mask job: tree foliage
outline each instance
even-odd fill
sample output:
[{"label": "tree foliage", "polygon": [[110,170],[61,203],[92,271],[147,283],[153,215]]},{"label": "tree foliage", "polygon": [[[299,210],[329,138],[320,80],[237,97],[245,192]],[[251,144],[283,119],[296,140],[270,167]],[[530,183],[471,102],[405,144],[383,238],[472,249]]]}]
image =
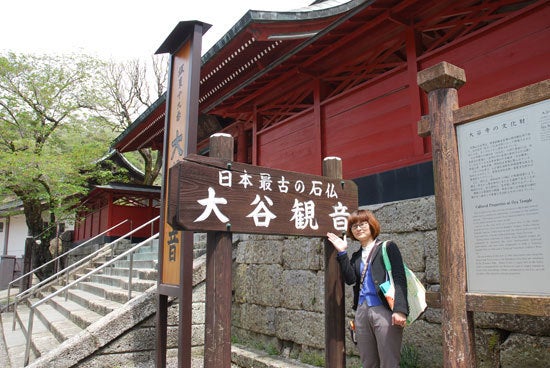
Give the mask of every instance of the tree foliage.
[{"label": "tree foliage", "polygon": [[[96,72],[103,66],[98,60],[82,55],[49,56],[23,55],[9,53],[0,55],[0,195],[14,195],[22,201],[26,220],[31,236],[44,238],[43,244],[47,244],[48,234],[43,235],[43,224],[42,213],[45,208],[50,211],[49,222],[54,223],[57,217],[73,203],[68,199],[86,191],[87,175],[97,174],[94,162],[104,154],[115,133],[105,123],[105,119],[97,113],[99,80]],[[35,264],[40,264],[47,255],[41,250],[34,258]]]}]

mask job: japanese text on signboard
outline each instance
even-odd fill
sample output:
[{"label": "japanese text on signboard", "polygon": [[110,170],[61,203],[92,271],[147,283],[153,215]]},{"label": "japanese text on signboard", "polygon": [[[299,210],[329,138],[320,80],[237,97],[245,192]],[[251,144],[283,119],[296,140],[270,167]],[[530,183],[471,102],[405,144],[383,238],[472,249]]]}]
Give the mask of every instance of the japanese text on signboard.
[{"label": "japanese text on signboard", "polygon": [[347,227],[347,220],[350,210],[357,206],[356,186],[353,182],[269,169],[242,164],[235,163],[231,170],[190,162],[183,162],[179,184],[180,194],[171,200],[179,202],[180,215],[171,212],[171,216],[178,218],[175,225],[186,229],[219,230],[228,230],[240,232],[282,234],[299,234],[309,236],[323,236],[328,231],[344,232]]}]

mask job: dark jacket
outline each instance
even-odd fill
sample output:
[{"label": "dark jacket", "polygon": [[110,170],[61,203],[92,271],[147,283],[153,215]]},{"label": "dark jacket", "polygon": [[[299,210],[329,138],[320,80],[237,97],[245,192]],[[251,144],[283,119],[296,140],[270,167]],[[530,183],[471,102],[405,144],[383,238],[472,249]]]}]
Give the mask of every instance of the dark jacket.
[{"label": "dark jacket", "polygon": [[[406,278],[401,254],[396,244],[392,241],[388,241],[386,247],[389,260],[391,264],[395,290],[394,307],[393,312],[401,312],[408,316],[407,289]],[[353,285],[354,298],[353,305],[353,310],[357,310],[360,288],[360,282],[361,276],[360,269],[362,254],[362,250],[360,247],[349,259],[348,254],[343,254],[336,257],[340,265],[344,281],[349,285]],[[376,239],[375,246],[371,252],[374,252],[371,258],[372,275],[375,286],[382,303],[389,309],[386,299],[378,286],[386,280],[386,271],[383,260],[382,251],[382,242]]]}]

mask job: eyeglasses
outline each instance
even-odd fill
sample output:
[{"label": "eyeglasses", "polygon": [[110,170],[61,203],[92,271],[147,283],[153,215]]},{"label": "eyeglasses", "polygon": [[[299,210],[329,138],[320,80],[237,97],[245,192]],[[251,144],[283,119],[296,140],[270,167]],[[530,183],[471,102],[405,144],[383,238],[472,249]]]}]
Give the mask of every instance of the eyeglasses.
[{"label": "eyeglasses", "polygon": [[352,225],[351,228],[353,230],[357,230],[358,228],[362,228],[364,229],[370,226],[368,222],[363,222],[361,223],[357,223]]}]

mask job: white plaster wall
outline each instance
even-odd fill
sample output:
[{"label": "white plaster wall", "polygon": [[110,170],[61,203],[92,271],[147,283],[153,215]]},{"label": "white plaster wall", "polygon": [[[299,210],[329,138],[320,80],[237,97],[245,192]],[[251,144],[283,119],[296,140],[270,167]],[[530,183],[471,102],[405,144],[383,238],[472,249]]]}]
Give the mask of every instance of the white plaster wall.
[{"label": "white plaster wall", "polygon": [[28,232],[27,227],[25,222],[25,218],[23,214],[19,215],[15,215],[10,218],[8,239],[7,240],[7,250],[5,254],[18,257],[22,257],[24,253],[25,244],[25,240]]},{"label": "white plaster wall", "polygon": [[8,229],[7,228],[7,220],[4,218],[0,218],[0,225],[1,223],[0,230],[0,255],[4,255],[5,253],[5,248],[7,240]]}]

